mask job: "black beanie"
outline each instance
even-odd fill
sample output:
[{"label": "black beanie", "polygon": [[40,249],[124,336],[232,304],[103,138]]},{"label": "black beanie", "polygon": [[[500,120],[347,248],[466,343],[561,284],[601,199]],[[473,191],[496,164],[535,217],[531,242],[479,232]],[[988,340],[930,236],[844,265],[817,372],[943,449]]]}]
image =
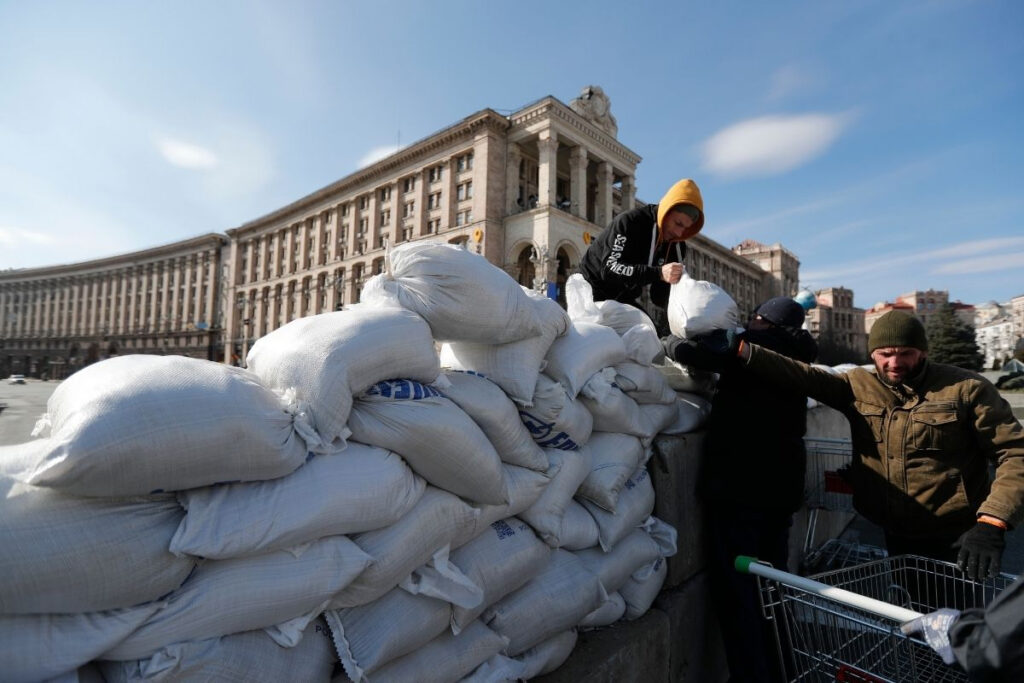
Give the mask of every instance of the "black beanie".
[{"label": "black beanie", "polygon": [[755,313],[773,324],[786,327],[797,328],[803,324],[805,317],[805,309],[793,299],[788,297],[776,297],[766,301],[756,308]]},{"label": "black beanie", "polygon": [[870,353],[879,348],[894,347],[907,347],[914,348],[924,351],[928,351],[928,343],[924,326],[918,318],[902,311],[894,310],[886,313],[878,318],[871,328],[868,341],[868,352]]}]

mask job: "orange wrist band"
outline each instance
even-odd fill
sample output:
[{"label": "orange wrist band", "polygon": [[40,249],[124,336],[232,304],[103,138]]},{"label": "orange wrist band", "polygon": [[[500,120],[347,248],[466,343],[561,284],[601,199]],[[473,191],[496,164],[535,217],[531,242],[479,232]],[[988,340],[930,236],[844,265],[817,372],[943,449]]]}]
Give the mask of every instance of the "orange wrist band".
[{"label": "orange wrist band", "polygon": [[992,525],[1005,530],[1009,527],[1006,522],[994,516],[982,514],[977,519],[977,521]]}]

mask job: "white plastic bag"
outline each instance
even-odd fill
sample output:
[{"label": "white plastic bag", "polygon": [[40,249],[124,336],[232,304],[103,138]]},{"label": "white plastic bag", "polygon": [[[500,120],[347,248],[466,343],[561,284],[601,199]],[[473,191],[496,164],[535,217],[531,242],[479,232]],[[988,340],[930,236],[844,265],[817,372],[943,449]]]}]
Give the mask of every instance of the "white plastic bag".
[{"label": "white plastic bag", "polygon": [[667,311],[670,330],[676,336],[688,339],[707,334],[716,329],[736,328],[739,318],[737,305],[730,295],[723,289],[714,283],[695,280],[685,272],[679,282],[671,286]]}]

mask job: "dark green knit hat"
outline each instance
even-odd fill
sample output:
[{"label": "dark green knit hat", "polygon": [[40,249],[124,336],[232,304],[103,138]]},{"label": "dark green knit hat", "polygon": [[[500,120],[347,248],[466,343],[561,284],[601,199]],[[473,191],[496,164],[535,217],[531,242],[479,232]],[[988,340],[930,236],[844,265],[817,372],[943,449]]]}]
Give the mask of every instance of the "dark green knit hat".
[{"label": "dark green knit hat", "polygon": [[877,319],[871,328],[868,341],[868,349],[869,353],[879,348],[892,347],[909,347],[927,351],[928,345],[925,329],[920,320],[913,315],[898,310],[894,310],[886,313]]}]

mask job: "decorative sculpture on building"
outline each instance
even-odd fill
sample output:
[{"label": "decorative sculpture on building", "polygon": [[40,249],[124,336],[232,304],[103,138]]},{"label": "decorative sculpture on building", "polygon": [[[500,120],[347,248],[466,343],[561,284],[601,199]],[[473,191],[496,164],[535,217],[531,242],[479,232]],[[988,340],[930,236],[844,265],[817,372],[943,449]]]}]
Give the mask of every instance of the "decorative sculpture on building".
[{"label": "decorative sculpture on building", "polygon": [[614,137],[617,136],[617,121],[610,111],[610,100],[600,86],[587,85],[583,88],[579,96],[570,102],[571,109],[578,114]]}]

